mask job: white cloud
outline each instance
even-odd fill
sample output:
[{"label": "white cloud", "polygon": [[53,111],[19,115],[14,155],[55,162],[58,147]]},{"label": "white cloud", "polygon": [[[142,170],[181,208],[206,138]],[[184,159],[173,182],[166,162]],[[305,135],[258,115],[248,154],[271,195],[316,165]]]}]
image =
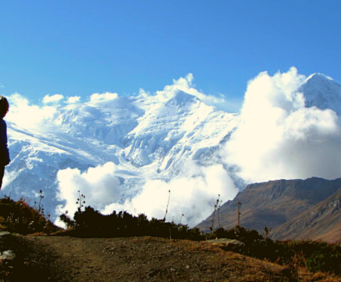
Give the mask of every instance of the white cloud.
[{"label": "white cloud", "polygon": [[57,103],[63,99],[64,99],[64,96],[61,94],[56,94],[52,95],[45,95],[42,101],[44,104],[53,103]]},{"label": "white cloud", "polygon": [[224,201],[232,199],[237,194],[238,190],[234,185],[228,174],[221,165],[215,165],[208,167],[201,167],[193,163],[185,165],[189,169],[188,174],[177,177],[168,182],[156,179],[148,180],[137,195],[131,199],[127,199],[124,203],[120,203],[120,184],[119,180],[115,175],[115,165],[112,163],[106,163],[105,165],[94,168],[90,168],[87,172],[82,173],[77,169],[70,169],[60,170],[57,175],[58,184],[58,199],[65,201],[64,205],[58,207],[56,213],[59,214],[67,210],[71,218],[77,209],[76,201],[79,196],[79,191],[86,196],[86,202],[85,206],[90,205],[104,214],[110,214],[115,210],[117,211],[124,210],[136,215],[140,213],[144,213],[150,218],[155,217],[161,219],[165,216],[166,208],[170,189],[170,200],[167,217],[167,221],[172,221],[179,222],[182,214],[185,214],[181,222],[193,226],[197,224],[212,213],[215,202],[219,193]]},{"label": "white cloud", "polygon": [[[321,110],[315,107],[305,108],[303,94],[296,91],[306,78],[298,73],[294,67],[287,72],[270,76],[267,72],[263,72],[249,82],[242,107],[239,126],[221,152],[222,158],[227,164],[238,167],[238,175],[247,182],[267,181],[273,179],[288,179],[318,176],[330,179],[341,176],[341,134],[339,117],[332,110]],[[68,210],[72,215],[77,209],[76,200],[79,196],[78,191],[86,195],[86,204],[106,213],[111,213],[113,209],[123,209],[135,214],[144,213],[149,217],[164,218],[169,189],[171,196],[167,220],[178,222],[184,213],[183,222],[193,226],[211,214],[218,194],[224,202],[235,197],[238,191],[230,177],[221,164],[204,167],[199,166],[194,163],[187,163],[182,174],[167,182],[159,179],[148,179],[138,195],[122,203],[119,178],[115,175],[116,167],[113,163],[107,163],[82,173],[77,169],[67,169],[59,171],[57,178],[59,182],[58,190],[59,198],[66,203],[60,207],[62,211]],[[57,105],[45,106],[30,105],[29,101],[19,94],[14,94],[9,97],[10,109],[7,119],[24,127],[36,126],[42,123],[46,124],[54,118],[58,112]],[[206,103],[220,108],[231,107],[223,96],[219,97],[207,95],[194,88],[193,75],[189,74],[184,78],[180,78],[157,93],[161,99],[173,95],[175,91],[182,91],[195,96]],[[94,93],[90,98],[91,102],[112,100],[118,98],[117,93]],[[42,102],[47,103],[57,102],[65,98],[57,95],[45,96]],[[78,103],[81,97],[76,96],[67,98],[66,103]],[[150,96],[150,94],[141,89],[140,96]]]},{"label": "white cloud", "polygon": [[114,163],[109,162],[101,166],[90,168],[85,172],[81,173],[79,169],[73,169],[69,168],[59,171],[57,175],[58,187],[58,191],[57,195],[59,199],[65,201],[65,205],[58,207],[59,211],[57,213],[58,215],[62,211],[68,210],[69,214],[73,215],[77,208],[76,202],[79,197],[79,191],[86,196],[85,201],[86,201],[85,206],[89,205],[97,209],[102,209],[107,205],[120,199],[120,181],[115,175],[116,167]]},{"label": "white cloud", "polygon": [[17,93],[15,93],[8,97],[9,102],[10,106],[9,111],[6,117],[7,120],[12,122],[24,128],[29,128],[34,127],[44,122],[47,124],[49,124],[45,121],[50,120],[54,117],[57,112],[57,108],[53,106],[46,106],[40,107],[36,105],[30,105],[29,101],[24,97]]},{"label": "white cloud", "polygon": [[140,88],[139,91],[139,96],[143,97],[147,97],[151,95],[150,92],[146,91],[142,88]]},{"label": "white cloud", "polygon": [[224,201],[226,201],[234,198],[238,191],[228,174],[221,165],[215,165],[208,167],[201,167],[192,163],[186,165],[186,169],[190,170],[190,174],[179,176],[173,179],[168,182],[156,179],[147,181],[139,194],[132,199],[127,201],[122,205],[118,203],[114,203],[105,207],[104,213],[110,213],[114,210],[126,210],[132,214],[144,213],[150,218],[155,217],[159,219],[164,219],[170,190],[170,201],[166,221],[172,221],[179,222],[183,213],[184,215],[181,222],[189,225],[193,227],[213,212],[215,202],[219,193]]},{"label": "white cloud", "polygon": [[332,179],[341,176],[341,154],[339,120],[335,112],[328,110],[321,110],[315,107],[305,109],[303,94],[296,91],[306,77],[298,74],[296,68],[291,68],[287,73],[278,73],[272,76],[265,72],[261,73],[254,79],[249,82],[241,112],[241,123],[222,152],[223,157],[229,164],[239,166],[239,176],[248,182],[267,181],[273,179],[283,179],[304,178],[316,176]]},{"label": "white cloud", "polygon": [[95,93],[90,96],[90,101],[93,102],[97,101],[112,100],[117,98],[119,94],[115,93],[105,92],[107,93],[101,93],[103,94],[97,93]]},{"label": "white cloud", "polygon": [[71,96],[73,97],[68,97],[65,103],[70,104],[78,103],[79,102],[81,97],[79,96]]}]

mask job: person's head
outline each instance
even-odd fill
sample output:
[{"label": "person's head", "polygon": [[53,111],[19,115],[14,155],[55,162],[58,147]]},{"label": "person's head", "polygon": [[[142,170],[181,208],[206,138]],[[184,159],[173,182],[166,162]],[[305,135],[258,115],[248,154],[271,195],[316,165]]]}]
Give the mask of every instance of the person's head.
[{"label": "person's head", "polygon": [[9,105],[8,101],[5,97],[0,95],[0,115],[3,119],[7,113],[9,109]]}]

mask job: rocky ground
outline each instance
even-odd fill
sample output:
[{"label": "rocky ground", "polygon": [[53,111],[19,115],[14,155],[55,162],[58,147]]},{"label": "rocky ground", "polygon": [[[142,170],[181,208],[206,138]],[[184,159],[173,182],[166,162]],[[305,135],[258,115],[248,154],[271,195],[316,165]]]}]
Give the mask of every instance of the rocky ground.
[{"label": "rocky ground", "polygon": [[5,233],[0,238],[1,261],[0,268],[0,281],[127,281],[264,281],[339,281],[337,277],[333,277],[321,273],[313,274],[291,266],[282,266],[244,256],[233,252],[225,251],[218,247],[206,242],[197,242],[181,240],[171,240],[147,237],[115,238],[79,238],[64,236],[28,236],[12,235]]}]

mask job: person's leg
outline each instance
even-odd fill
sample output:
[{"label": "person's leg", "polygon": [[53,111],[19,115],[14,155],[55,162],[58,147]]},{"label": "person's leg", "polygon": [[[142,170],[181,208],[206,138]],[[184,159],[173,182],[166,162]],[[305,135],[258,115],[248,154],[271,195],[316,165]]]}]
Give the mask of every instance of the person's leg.
[{"label": "person's leg", "polygon": [[2,181],[4,176],[5,168],[4,166],[0,166],[0,190],[2,186]]}]

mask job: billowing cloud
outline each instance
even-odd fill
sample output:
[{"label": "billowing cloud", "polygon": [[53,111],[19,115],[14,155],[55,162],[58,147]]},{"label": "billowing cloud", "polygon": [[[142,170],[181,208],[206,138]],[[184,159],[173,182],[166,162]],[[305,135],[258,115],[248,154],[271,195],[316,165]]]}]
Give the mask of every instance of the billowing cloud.
[{"label": "billowing cloud", "polygon": [[44,104],[53,103],[57,103],[61,101],[65,97],[61,94],[55,94],[53,95],[45,95],[42,101]]},{"label": "billowing cloud", "polygon": [[170,199],[166,221],[182,222],[193,227],[213,212],[215,202],[219,194],[224,201],[226,201],[234,198],[238,191],[228,174],[225,170],[222,165],[215,165],[207,167],[201,167],[197,165],[187,163],[186,167],[190,172],[190,174],[178,176],[168,182],[156,179],[147,181],[138,195],[122,204],[116,203],[107,206],[103,212],[110,213],[114,210],[126,210],[134,214],[142,213],[146,214],[149,218],[154,217],[161,219],[165,216],[170,190]]},{"label": "billowing cloud", "polygon": [[103,93],[101,94],[99,93],[95,93],[90,96],[90,101],[92,102],[108,100],[112,100],[117,98],[119,94],[115,93],[105,92],[107,93]]},{"label": "billowing cloud", "polygon": [[16,93],[8,97],[9,102],[10,106],[9,111],[6,117],[7,120],[12,122],[24,128],[29,128],[34,127],[44,122],[53,118],[57,112],[57,108],[53,106],[46,106],[40,107],[36,105],[31,105],[27,99],[21,95]]},{"label": "billowing cloud", "polygon": [[82,173],[77,169],[66,169],[58,172],[57,179],[59,183],[58,188],[58,199],[65,201],[65,204],[57,208],[57,215],[67,210],[72,217],[77,208],[76,202],[80,192],[86,196],[86,202],[85,206],[90,205],[105,214],[110,214],[114,210],[119,211],[124,210],[136,215],[140,213],[144,213],[150,218],[155,217],[160,219],[164,218],[169,196],[170,198],[167,217],[167,221],[181,222],[193,226],[211,214],[214,208],[215,202],[219,194],[221,199],[225,201],[234,198],[238,191],[228,174],[225,170],[222,165],[215,165],[208,167],[201,167],[192,163],[186,165],[189,172],[187,175],[181,175],[167,182],[163,180],[156,179],[148,180],[137,195],[130,199],[126,199],[123,203],[120,200],[121,193],[119,180],[115,175],[116,166],[112,163],[106,163],[105,165],[94,168],[90,168],[87,172]]},{"label": "billowing cloud", "polygon": [[239,167],[239,175],[247,182],[253,182],[266,181],[274,179],[284,179],[305,178],[316,176],[332,179],[341,176],[341,143],[339,123],[339,119],[333,110],[321,110],[315,107],[305,108],[303,93],[297,92],[297,88],[303,83],[305,77],[298,74],[296,68],[292,68],[284,74],[279,72],[272,77],[266,72],[261,73],[254,79],[249,82],[241,112],[241,122],[222,152],[223,158],[231,165]]},{"label": "billowing cloud", "polygon": [[70,104],[78,103],[79,102],[81,97],[79,96],[71,96],[73,97],[68,97],[66,101],[65,102],[65,103]]},{"label": "billowing cloud", "polygon": [[[116,175],[116,164],[107,163],[83,172],[77,169],[67,169],[59,171],[57,175],[58,187],[58,198],[66,203],[59,207],[57,214],[67,209],[71,215],[77,210],[76,202],[80,192],[86,195],[86,205],[90,205],[104,213],[110,213],[114,210],[125,210],[133,214],[144,213],[149,217],[164,218],[170,190],[170,199],[167,220],[179,222],[183,213],[182,222],[193,226],[211,214],[219,193],[224,202],[235,197],[238,191],[225,167],[233,167],[238,176],[247,183],[281,179],[305,178],[315,176],[331,179],[341,176],[341,132],[339,116],[330,109],[322,110],[315,107],[306,108],[304,94],[297,91],[300,85],[305,81],[306,77],[297,73],[294,67],[287,72],[270,76],[267,72],[263,72],[249,82],[240,114],[240,122],[238,127],[232,134],[230,139],[221,149],[221,159],[224,164],[214,164],[204,167],[187,160],[184,169],[178,167],[179,175],[166,181],[157,178],[159,174],[151,174],[139,188],[139,192],[134,196],[122,202],[120,180]],[[28,127],[43,123],[49,124],[58,113],[60,107],[56,104],[41,107],[30,104],[28,100],[19,94],[14,94],[9,97],[10,109],[7,119],[24,127]],[[180,78],[157,93],[158,99],[167,99],[177,91],[182,91],[195,96],[206,103],[224,108],[225,98],[207,95],[194,88],[193,75],[189,74],[184,78]],[[90,98],[90,102],[106,101],[116,99],[117,93],[95,93]],[[78,96],[68,98],[66,103],[76,103],[80,100]],[[152,96],[141,88],[140,96]],[[53,101],[52,95],[47,100]]]},{"label": "billowing cloud", "polygon": [[68,210],[69,214],[73,214],[77,209],[76,203],[80,193],[85,195],[85,206],[89,205],[97,209],[101,209],[111,203],[118,201],[120,198],[120,181],[115,175],[116,167],[114,163],[110,162],[94,168],[90,168],[85,172],[81,173],[79,169],[72,169],[70,168],[59,171],[57,175],[58,187],[58,191],[57,195],[59,199],[65,201],[66,204],[58,207],[59,212],[56,214],[60,214],[60,211]]}]

